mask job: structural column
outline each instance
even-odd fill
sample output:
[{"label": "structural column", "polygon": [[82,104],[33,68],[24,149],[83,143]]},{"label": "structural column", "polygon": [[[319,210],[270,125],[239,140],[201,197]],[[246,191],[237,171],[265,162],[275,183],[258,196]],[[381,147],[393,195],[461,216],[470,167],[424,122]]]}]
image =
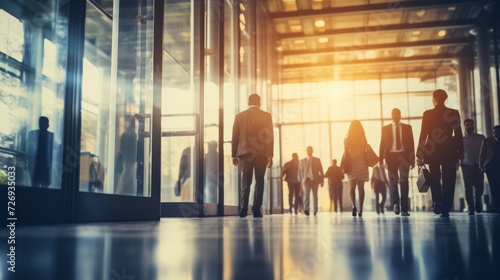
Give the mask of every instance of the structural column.
[{"label": "structural column", "polygon": [[462,54],[458,59],[459,62],[458,67],[459,91],[460,103],[460,114],[464,120],[465,119],[470,118],[475,120],[475,112],[476,112],[474,104],[474,92],[472,86],[471,80],[472,76],[472,65],[473,67],[472,55]]},{"label": "structural column", "polygon": [[484,25],[477,28],[477,35],[476,39],[477,47],[477,54],[479,73],[480,78],[478,82],[480,87],[481,101],[483,119],[484,131],[483,131],[486,136],[491,136],[492,122],[493,117],[492,114],[492,98],[490,72],[490,53],[489,36],[487,26]]}]

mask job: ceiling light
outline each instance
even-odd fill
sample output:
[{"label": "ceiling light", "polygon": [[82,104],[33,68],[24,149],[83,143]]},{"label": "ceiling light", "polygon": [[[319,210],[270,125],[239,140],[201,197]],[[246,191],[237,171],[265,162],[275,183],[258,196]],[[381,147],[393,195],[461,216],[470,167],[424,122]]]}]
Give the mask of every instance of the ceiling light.
[{"label": "ceiling light", "polygon": [[421,9],[422,10],[418,10],[416,13],[416,14],[418,17],[422,17],[425,16],[426,12],[425,10]]},{"label": "ceiling light", "polygon": [[324,43],[328,42],[328,38],[324,37],[322,37],[317,40],[321,43]]},{"label": "ceiling light", "polygon": [[455,11],[456,9],[456,7],[454,6],[450,6],[449,8],[448,6],[448,11]]},{"label": "ceiling light", "polygon": [[277,46],[276,49],[278,52],[282,52],[283,51],[283,47],[280,45],[281,46]]},{"label": "ceiling light", "polygon": [[324,27],[325,25],[325,21],[323,20],[316,20],[315,22],[315,26],[319,28]]},{"label": "ceiling light", "polygon": [[438,36],[440,37],[444,37],[446,34],[447,33],[446,30],[441,30],[438,32]]},{"label": "ceiling light", "polygon": [[376,55],[375,51],[370,50],[365,52],[365,57],[368,59],[372,59],[376,57]]},{"label": "ceiling light", "polygon": [[408,49],[405,49],[405,51],[403,55],[405,57],[410,57],[414,55],[415,53],[414,49],[410,48],[406,48]]},{"label": "ceiling light", "polygon": [[419,36],[421,33],[421,31],[416,30],[418,31],[414,31],[413,30],[412,35],[417,36]]},{"label": "ceiling light", "polygon": [[297,44],[304,44],[305,42],[305,40],[295,40],[294,43]]}]

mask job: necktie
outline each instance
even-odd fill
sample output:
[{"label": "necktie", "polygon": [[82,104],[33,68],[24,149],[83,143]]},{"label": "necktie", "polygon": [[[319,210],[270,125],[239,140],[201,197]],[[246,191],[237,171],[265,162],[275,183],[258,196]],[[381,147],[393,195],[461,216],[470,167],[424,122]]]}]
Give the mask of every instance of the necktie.
[{"label": "necktie", "polygon": [[400,131],[400,125],[398,124],[396,124],[396,130],[395,134],[396,132],[395,138],[396,136],[396,150],[400,150],[401,148]]}]

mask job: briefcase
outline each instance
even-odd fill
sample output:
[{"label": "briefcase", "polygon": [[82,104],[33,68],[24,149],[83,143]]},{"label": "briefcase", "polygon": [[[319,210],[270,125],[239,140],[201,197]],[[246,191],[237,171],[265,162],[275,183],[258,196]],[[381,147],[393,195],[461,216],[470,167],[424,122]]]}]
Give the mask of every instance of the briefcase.
[{"label": "briefcase", "polygon": [[422,167],[419,167],[419,173],[417,181],[417,186],[420,193],[426,193],[428,190],[431,184],[430,173],[425,166],[424,164]]}]

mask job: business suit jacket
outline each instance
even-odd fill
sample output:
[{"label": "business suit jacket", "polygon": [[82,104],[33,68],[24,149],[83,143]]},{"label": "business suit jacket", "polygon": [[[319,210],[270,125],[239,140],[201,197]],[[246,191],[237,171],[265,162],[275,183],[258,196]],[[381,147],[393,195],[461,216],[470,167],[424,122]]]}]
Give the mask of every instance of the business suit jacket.
[{"label": "business suit jacket", "polygon": [[[411,125],[400,123],[401,127],[402,137],[402,144],[404,148],[403,156],[406,161],[407,159],[410,164],[415,164],[415,151],[413,134]],[[381,163],[390,151],[393,143],[393,122],[392,124],[387,125],[382,128],[382,134],[379,151],[379,159]]]},{"label": "business suit jacket", "polygon": [[498,145],[497,142],[494,137],[489,137],[485,139],[484,139],[482,143],[480,151],[479,166],[482,169],[487,169],[489,168],[489,164],[492,162],[495,157],[500,157],[500,155],[495,155],[494,150],[495,150],[493,146]]},{"label": "business suit jacket", "polygon": [[[316,184],[320,184],[324,182],[324,175],[322,165],[320,159],[316,157],[312,157],[312,161],[311,165],[313,176],[313,182]],[[298,174],[298,178],[301,183],[301,184],[305,184],[307,177],[307,166],[308,156],[300,161]]]},{"label": "business suit jacket", "polygon": [[236,115],[233,127],[232,138],[232,157],[242,157],[259,155],[265,157],[273,157],[274,140],[273,135],[273,127],[271,114],[263,111],[254,105],[246,110]]},{"label": "business suit jacket", "polygon": [[434,163],[455,162],[459,159],[463,158],[464,151],[463,140],[463,136],[461,128],[461,122],[459,112],[456,110],[445,107],[444,104],[438,104],[432,109],[424,112],[422,120],[422,125],[417,153],[418,157],[424,160],[425,163]]}]

